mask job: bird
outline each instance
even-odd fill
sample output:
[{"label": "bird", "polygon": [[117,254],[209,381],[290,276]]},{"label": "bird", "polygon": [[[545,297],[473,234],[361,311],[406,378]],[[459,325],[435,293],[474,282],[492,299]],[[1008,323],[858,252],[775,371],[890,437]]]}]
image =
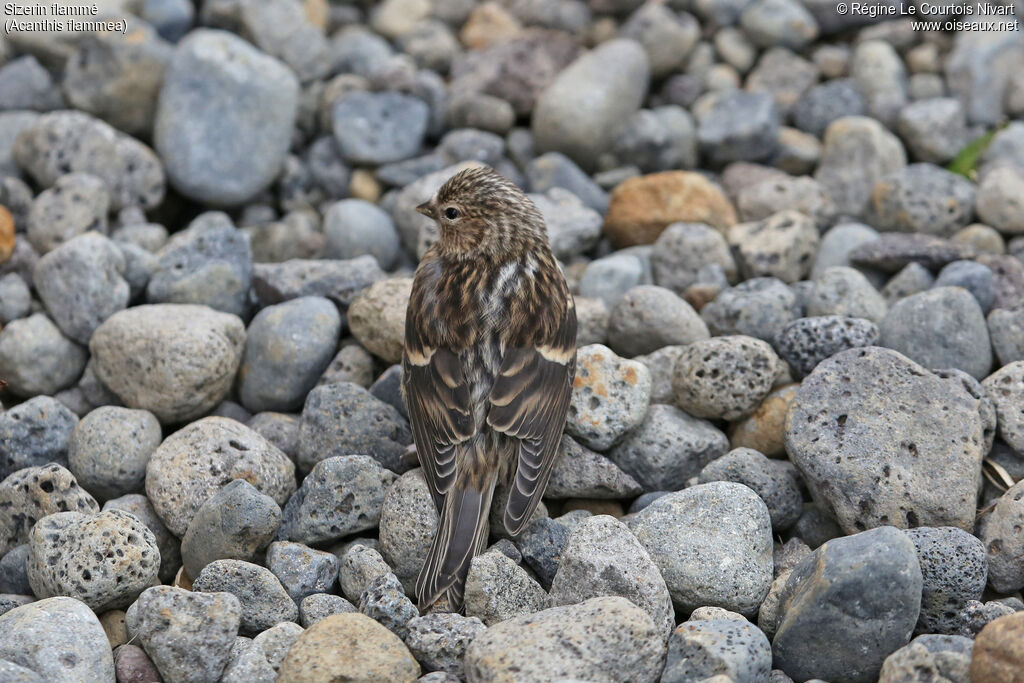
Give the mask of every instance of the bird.
[{"label": "bird", "polygon": [[536,206],[516,185],[486,165],[457,172],[416,210],[436,221],[440,238],[426,250],[415,272],[406,318],[402,371],[402,389],[413,434],[416,456],[440,518],[414,589],[420,610],[462,612],[465,584],[471,560],[485,548],[488,538],[490,509],[496,486],[509,489],[502,517],[506,532],[515,539],[523,530],[540,502],[556,457],[568,411],[576,369],[576,313],[574,300],[549,244],[545,221]]}]

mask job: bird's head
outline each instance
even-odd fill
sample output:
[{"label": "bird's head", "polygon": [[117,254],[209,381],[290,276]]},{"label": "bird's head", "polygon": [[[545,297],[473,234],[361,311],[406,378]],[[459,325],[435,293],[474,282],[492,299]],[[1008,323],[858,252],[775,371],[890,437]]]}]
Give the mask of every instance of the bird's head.
[{"label": "bird's head", "polygon": [[430,200],[417,206],[416,210],[436,221],[440,230],[439,249],[450,255],[468,255],[481,252],[500,252],[514,248],[517,244],[545,238],[544,221],[533,202],[514,184],[489,167],[483,166],[462,171],[451,177]]}]

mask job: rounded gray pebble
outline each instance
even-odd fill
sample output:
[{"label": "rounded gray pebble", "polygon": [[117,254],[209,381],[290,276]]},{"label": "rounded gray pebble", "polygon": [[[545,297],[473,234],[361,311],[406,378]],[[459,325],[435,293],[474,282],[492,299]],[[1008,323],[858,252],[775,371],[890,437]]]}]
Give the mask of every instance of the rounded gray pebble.
[{"label": "rounded gray pebble", "polygon": [[820,362],[840,352],[848,349],[873,345],[878,341],[879,333],[877,325],[871,321],[861,318],[827,315],[797,319],[783,327],[774,340],[774,345],[782,358],[788,362],[798,376],[809,375]]},{"label": "rounded gray pebble", "polygon": [[359,611],[352,603],[340,596],[323,593],[316,593],[304,597],[299,606],[299,613],[300,623],[304,628],[308,628],[314,624],[333,614],[356,612]]},{"label": "rounded gray pebble", "polygon": [[715,618],[694,620],[690,619],[674,630],[668,641],[668,655],[661,681],[665,683],[683,683],[695,680],[717,679],[720,675],[738,681],[757,681],[766,680],[772,665],[771,646],[765,634],[752,624],[744,620]]},{"label": "rounded gray pebble", "polygon": [[387,270],[393,266],[400,252],[400,240],[392,219],[388,214],[372,203],[358,199],[346,199],[327,206],[324,215],[324,234],[326,241],[322,258],[350,259],[368,254],[374,257],[382,269]]},{"label": "rounded gray pebble", "polygon": [[68,448],[68,467],[75,475],[80,484],[100,499],[108,499],[141,490],[149,457],[162,441],[162,434],[159,422],[153,414],[143,410],[108,406],[98,408],[81,419],[72,434]]},{"label": "rounded gray pebble", "polygon": [[713,461],[704,467],[700,474],[699,482],[729,481],[746,485],[761,497],[768,509],[774,533],[786,530],[794,524],[801,515],[803,499],[796,478],[780,465],[783,461],[772,461],[754,449],[747,448],[738,448]]},{"label": "rounded gray pebble", "polygon": [[709,337],[707,325],[688,303],[668,289],[651,285],[643,285],[629,289],[611,310],[608,329],[608,343],[616,351],[630,357],[654,351],[665,346],[686,344]]},{"label": "rounded gray pebble", "polygon": [[200,593],[229,593],[237,598],[241,608],[239,633],[249,635],[255,635],[279,623],[298,620],[298,608],[279,581],[269,569],[245,561],[224,559],[210,562],[193,581],[193,591]]},{"label": "rounded gray pebble", "polygon": [[[5,322],[0,334],[0,374],[8,384],[7,388],[16,395],[29,398],[42,394],[53,395],[73,385],[83,372],[88,355],[83,347],[66,337],[45,313],[36,313],[27,317]],[[6,277],[22,281],[18,275],[11,274]],[[0,291],[0,299],[7,294]]]},{"label": "rounded gray pebble", "polygon": [[800,310],[796,295],[786,284],[774,277],[751,279],[721,291],[717,297],[701,309],[701,316],[714,336],[745,335],[772,343],[781,328],[800,314]]},{"label": "rounded gray pebble", "polygon": [[278,541],[268,546],[266,556],[266,565],[282,583],[292,600],[298,604],[309,595],[329,592],[334,586],[337,580],[339,569],[339,560],[334,554],[313,549],[300,543]]},{"label": "rounded gray pebble", "polygon": [[343,158],[350,163],[375,165],[403,160],[413,156],[419,151],[427,129],[429,109],[426,103],[415,97],[392,92],[373,93],[356,91],[343,96],[335,102],[332,113],[333,131]]},{"label": "rounded gray pebble", "polygon": [[923,579],[921,610],[915,631],[921,633],[956,634],[959,625],[957,616],[970,600],[980,600],[985,589],[987,578],[987,562],[985,546],[978,538],[961,529],[953,527],[919,527],[906,531],[916,549]]},{"label": "rounded gray pebble", "polygon": [[691,344],[682,351],[675,365],[673,383],[676,405],[695,417],[735,420],[752,412],[770,391],[774,383],[779,359],[766,342],[743,335],[710,338]]},{"label": "rounded gray pebble", "polygon": [[445,672],[461,679],[465,676],[463,665],[463,659],[466,649],[475,638],[486,629],[483,623],[475,617],[466,617],[453,613],[436,612],[413,618],[408,622],[405,642],[414,656],[424,669],[436,672]]}]

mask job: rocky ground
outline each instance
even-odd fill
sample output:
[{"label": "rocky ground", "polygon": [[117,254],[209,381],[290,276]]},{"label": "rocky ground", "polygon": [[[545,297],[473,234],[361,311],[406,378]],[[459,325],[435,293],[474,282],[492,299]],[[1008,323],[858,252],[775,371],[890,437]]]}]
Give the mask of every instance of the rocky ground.
[{"label": "rocky ground", "polygon": [[[910,19],[839,13],[831,0],[384,0],[380,3],[269,0],[104,0],[101,12],[128,22],[124,33],[11,32],[0,40],[0,379],[0,681],[329,681],[347,677],[395,681],[832,681],[1010,681],[1024,666],[1024,385],[1024,33],[914,31]],[[422,478],[407,456],[411,433],[398,389],[404,313],[416,259],[436,236],[414,208],[456,170],[482,161],[531,191],[578,301],[579,369],[561,453],[542,508],[520,539],[508,540],[495,516],[491,547],[472,564],[464,614],[419,614],[407,595],[438,519]]]}]

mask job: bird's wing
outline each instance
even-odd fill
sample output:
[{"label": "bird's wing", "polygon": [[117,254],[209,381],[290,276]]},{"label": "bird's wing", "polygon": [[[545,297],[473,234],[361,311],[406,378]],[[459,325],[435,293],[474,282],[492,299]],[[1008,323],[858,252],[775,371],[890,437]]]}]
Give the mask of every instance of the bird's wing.
[{"label": "bird's wing", "polygon": [[513,536],[518,535],[529,520],[543,495],[560,440],[570,399],[576,364],[576,316],[573,302],[570,296],[556,324],[533,345],[507,348],[489,397],[488,424],[494,429],[519,440],[517,469],[504,514],[505,529]]},{"label": "bird's wing", "polygon": [[416,325],[411,320],[406,323],[402,382],[417,452],[424,476],[438,510],[442,507],[445,495],[450,489],[456,477],[456,446],[471,437],[474,430],[469,391],[458,356],[449,349],[432,347],[424,342]]}]

